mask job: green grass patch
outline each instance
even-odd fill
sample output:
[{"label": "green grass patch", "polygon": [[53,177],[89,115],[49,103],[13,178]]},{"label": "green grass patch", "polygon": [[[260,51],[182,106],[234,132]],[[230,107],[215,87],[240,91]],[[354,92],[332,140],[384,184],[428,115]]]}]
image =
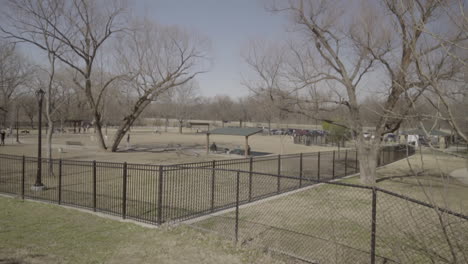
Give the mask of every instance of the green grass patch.
[{"label": "green grass patch", "polygon": [[139,263],[279,263],[280,261],[255,250],[244,250],[234,246],[232,242],[222,240],[215,236],[201,233],[190,228],[182,226],[175,228],[148,228],[133,224],[95,216],[91,214],[53,205],[2,197],[0,197],[0,263]]}]

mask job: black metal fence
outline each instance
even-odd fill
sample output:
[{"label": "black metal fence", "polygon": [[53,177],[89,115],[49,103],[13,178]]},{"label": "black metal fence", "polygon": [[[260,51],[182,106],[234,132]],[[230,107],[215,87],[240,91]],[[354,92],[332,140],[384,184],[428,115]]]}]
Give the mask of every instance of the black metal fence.
[{"label": "black metal fence", "polygon": [[[32,188],[37,178],[37,158],[0,154],[0,193],[20,195],[24,198],[42,200],[72,206],[80,207],[133,219],[146,223],[159,224],[166,222],[183,220],[235,206],[236,181],[230,175],[235,171],[242,171],[242,190],[249,202],[307,186],[313,180],[324,181],[357,173],[359,169],[356,150],[351,150],[335,151],[262,157],[169,165],[164,166],[90,161],[56,160],[42,159],[42,183],[47,187],[42,191],[36,191]],[[380,165],[387,164],[407,156],[406,148],[392,148],[383,148]],[[294,177],[298,180],[284,179],[280,176]],[[414,150],[410,147],[411,155]]]},{"label": "black metal fence", "polygon": [[[298,260],[313,263],[425,263],[436,258],[440,262],[457,263],[452,260],[465,261],[468,257],[468,217],[464,215],[382,189],[329,181],[359,172],[357,153],[353,150],[335,151],[262,157],[169,165],[164,166],[88,161],[54,160],[42,159],[42,182],[47,188],[42,191],[31,190],[37,178],[37,159],[23,156],[0,155],[0,192],[28,198],[84,208],[152,224],[186,220],[190,219],[192,226],[206,230],[215,231],[242,244],[254,244],[283,253]],[[379,157],[379,165],[384,165],[414,154],[414,149],[406,146],[391,146],[383,149]]]},{"label": "black metal fence", "polygon": [[300,144],[308,146],[313,145],[325,146],[329,146],[346,147],[346,140],[348,140],[344,137],[338,139],[332,136],[325,134],[321,135],[321,134],[312,135],[309,134],[305,135],[294,135],[293,138],[293,142],[296,144]]}]

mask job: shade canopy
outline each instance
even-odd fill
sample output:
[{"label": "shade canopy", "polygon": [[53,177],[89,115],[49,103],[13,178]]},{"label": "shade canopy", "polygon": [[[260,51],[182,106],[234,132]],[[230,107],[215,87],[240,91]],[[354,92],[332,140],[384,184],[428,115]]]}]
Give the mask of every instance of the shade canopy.
[{"label": "shade canopy", "polygon": [[190,122],[188,123],[192,126],[210,126],[210,123],[202,122]]},{"label": "shade canopy", "polygon": [[263,131],[263,129],[259,128],[249,128],[231,127],[228,127],[224,128],[218,128],[207,132],[207,134],[227,135],[241,136],[245,136],[247,137],[258,133]]},{"label": "shade canopy", "polygon": [[[404,131],[400,134],[407,135],[416,135],[425,136],[426,134],[423,129],[413,129],[415,130]],[[427,130],[427,134],[433,136],[450,136],[450,134],[439,130]]]}]

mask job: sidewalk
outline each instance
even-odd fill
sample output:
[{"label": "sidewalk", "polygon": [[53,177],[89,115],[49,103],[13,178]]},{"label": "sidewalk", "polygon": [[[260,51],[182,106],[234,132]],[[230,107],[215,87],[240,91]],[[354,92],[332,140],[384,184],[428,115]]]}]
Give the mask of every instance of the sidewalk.
[{"label": "sidewalk", "polygon": [[466,168],[460,168],[462,169],[457,169],[451,172],[450,175],[451,176],[455,178],[463,183],[468,185],[468,169]]}]

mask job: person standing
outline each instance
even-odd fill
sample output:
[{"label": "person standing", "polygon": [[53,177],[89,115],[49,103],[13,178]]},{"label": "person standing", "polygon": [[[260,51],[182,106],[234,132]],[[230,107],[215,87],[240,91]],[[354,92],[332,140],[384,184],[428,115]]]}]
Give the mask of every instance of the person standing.
[{"label": "person standing", "polygon": [[1,139],[0,143],[1,145],[5,145],[5,138],[6,134],[4,130],[2,129],[0,133],[0,141]]}]

